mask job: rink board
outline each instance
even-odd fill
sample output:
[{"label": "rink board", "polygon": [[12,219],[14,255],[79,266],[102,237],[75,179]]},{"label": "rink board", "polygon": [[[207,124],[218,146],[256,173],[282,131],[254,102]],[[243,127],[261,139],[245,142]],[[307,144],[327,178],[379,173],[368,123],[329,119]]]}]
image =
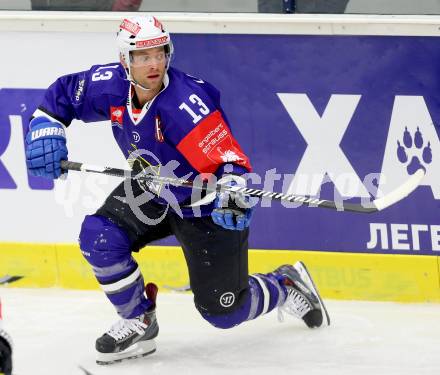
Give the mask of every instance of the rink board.
[{"label": "rink board", "polygon": [[[216,85],[222,91],[222,103],[236,137],[251,160],[258,178],[253,187],[332,199],[349,199],[356,202],[389,193],[405,181],[414,170],[414,159],[426,169],[426,176],[420,187],[408,198],[377,214],[365,215],[302,207],[294,209],[265,201],[254,213],[250,240],[250,272],[267,272],[282,263],[303,259],[308,264],[324,296],[331,298],[395,301],[439,301],[440,208],[439,71],[440,51],[438,17],[402,17],[218,15],[167,15],[158,15],[170,28],[176,51],[172,65]],[[120,18],[118,14],[4,14],[0,13],[0,44],[14,52],[14,59],[3,60],[4,70],[10,72],[0,77],[0,202],[2,209],[0,232],[0,275],[20,275],[25,277],[11,285],[92,289],[98,286],[75,244],[84,215],[93,213],[120,180],[116,178],[70,173],[67,181],[51,181],[30,176],[26,169],[24,139],[30,117],[40,102],[46,87],[60,75],[87,69],[93,64],[115,62],[114,30]],[[127,167],[111,134],[111,123],[84,124],[75,120],[68,132],[69,159],[99,165]],[[188,279],[182,254],[172,239],[140,252],[138,258],[146,279],[156,281],[164,290],[186,286]],[[26,48],[17,48],[16,39],[26,40]],[[29,55],[38,57],[29,70]]]},{"label": "rink board", "polygon": [[[173,66],[213,84],[221,90],[221,102],[235,136],[250,159],[255,172],[248,184],[252,187],[335,200],[342,199],[357,202],[386,194],[403,184],[418,165],[426,169],[426,178],[411,196],[377,214],[361,215],[330,210],[286,207],[279,203],[263,201],[255,211],[249,243],[252,249],[270,249],[438,256],[440,249],[439,201],[440,197],[439,84],[440,30],[431,28],[432,18],[403,19],[397,18],[347,18],[351,23],[332,18],[278,18],[286,33],[282,33],[271,17],[246,18],[222,15],[220,20],[210,16],[196,16],[192,19],[180,15],[181,19],[163,17],[164,22],[169,22],[176,51]],[[69,173],[68,181],[51,181],[29,175],[26,169],[24,138],[30,117],[42,99],[46,87],[60,75],[90,68],[92,64],[114,62],[117,57],[112,29],[119,15],[91,19],[73,15],[66,18],[49,17],[40,27],[33,23],[41,14],[33,15],[31,20],[17,19],[23,29],[0,33],[0,43],[7,50],[14,50],[15,58],[4,60],[4,70],[12,73],[0,77],[0,201],[3,212],[12,212],[0,225],[0,242],[75,243],[84,216],[95,211],[119,181],[108,177]],[[90,124],[75,121],[67,130],[69,159],[99,165],[127,167],[113,137],[110,121]],[[181,24],[200,26],[199,30],[178,29]],[[16,48],[16,38],[26,41],[26,49]],[[32,55],[40,56],[28,69],[28,57]],[[260,25],[261,34],[247,27]],[[377,241],[371,239],[379,230],[382,238]],[[159,245],[175,246],[177,242],[167,241]]]},{"label": "rink board", "polygon": [[[257,250],[249,250],[249,272],[270,272],[283,263],[293,263],[299,260],[305,262],[312,274],[322,294],[325,298],[382,301],[417,302],[440,302],[439,273],[439,257],[433,256],[359,254],[353,253],[337,253],[311,251]],[[61,244],[2,243],[0,247],[0,275],[23,276],[21,280],[11,283],[10,287],[58,287],[72,289],[99,289],[89,264],[84,260],[77,245]],[[185,287],[189,284],[185,261],[180,248],[169,246],[148,246],[135,256],[143,273],[145,280],[157,283],[163,292]]]}]

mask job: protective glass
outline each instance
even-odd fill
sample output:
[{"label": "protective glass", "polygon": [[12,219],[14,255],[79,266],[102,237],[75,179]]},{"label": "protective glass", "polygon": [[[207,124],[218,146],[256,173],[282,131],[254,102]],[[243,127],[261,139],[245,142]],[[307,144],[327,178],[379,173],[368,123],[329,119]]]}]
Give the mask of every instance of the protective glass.
[{"label": "protective glass", "polygon": [[145,66],[153,64],[160,64],[165,63],[167,58],[167,54],[166,53],[162,51],[163,52],[159,52],[151,54],[136,54],[136,55],[130,52],[130,64],[135,67]]}]

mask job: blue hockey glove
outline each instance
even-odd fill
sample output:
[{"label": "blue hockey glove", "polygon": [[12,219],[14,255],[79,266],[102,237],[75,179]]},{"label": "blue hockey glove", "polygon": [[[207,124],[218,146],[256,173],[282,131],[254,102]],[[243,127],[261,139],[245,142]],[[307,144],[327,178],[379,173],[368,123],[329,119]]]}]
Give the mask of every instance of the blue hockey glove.
[{"label": "blue hockey glove", "polygon": [[64,128],[60,123],[53,122],[45,117],[38,117],[31,120],[29,127],[29,131],[26,137],[26,160],[28,169],[31,175],[44,177],[54,179],[58,178],[64,171],[61,170],[61,160],[67,160],[68,151],[66,144],[66,138]]},{"label": "blue hockey glove", "polygon": [[[212,219],[214,223],[224,228],[225,229],[242,231],[249,226],[252,214],[252,208],[249,201],[249,197],[245,195],[240,195],[225,191],[218,193],[214,203],[215,207],[211,214]],[[245,187],[245,183],[244,179],[238,176],[224,176],[219,181],[220,184],[224,178],[229,179],[224,185],[231,186],[241,185]]]}]

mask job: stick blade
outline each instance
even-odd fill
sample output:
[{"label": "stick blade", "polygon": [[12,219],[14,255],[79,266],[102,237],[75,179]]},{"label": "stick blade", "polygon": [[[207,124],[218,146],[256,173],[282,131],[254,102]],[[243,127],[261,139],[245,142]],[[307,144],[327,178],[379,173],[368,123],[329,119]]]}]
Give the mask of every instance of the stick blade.
[{"label": "stick blade", "polygon": [[372,202],[377,211],[380,211],[394,204],[408,196],[410,194],[419,186],[425,175],[425,171],[423,169],[419,169],[415,174],[410,177],[406,182],[388,194],[381,198],[377,199]]},{"label": "stick blade", "polygon": [[0,285],[12,283],[19,280],[23,278],[23,276],[16,275],[10,276],[11,275],[6,275],[2,277],[0,277]]}]

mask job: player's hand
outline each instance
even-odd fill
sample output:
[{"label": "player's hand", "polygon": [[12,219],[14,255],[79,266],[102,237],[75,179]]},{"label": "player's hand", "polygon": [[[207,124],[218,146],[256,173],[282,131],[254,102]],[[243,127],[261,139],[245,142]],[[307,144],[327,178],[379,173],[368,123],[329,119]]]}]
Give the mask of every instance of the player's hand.
[{"label": "player's hand", "polygon": [[54,122],[45,117],[38,117],[31,120],[29,127],[29,131],[26,137],[26,160],[28,169],[31,175],[44,177],[53,179],[57,179],[64,172],[61,168],[61,160],[67,160],[68,152],[66,144],[66,138],[64,128],[60,123]]},{"label": "player's hand", "polygon": [[[242,231],[249,226],[252,214],[252,208],[250,204],[248,195],[236,194],[226,191],[217,194],[217,196],[214,203],[215,207],[211,214],[212,219],[214,223],[228,230],[237,230]],[[239,180],[231,180],[226,183],[226,185],[231,186],[239,185],[240,184]]]}]

